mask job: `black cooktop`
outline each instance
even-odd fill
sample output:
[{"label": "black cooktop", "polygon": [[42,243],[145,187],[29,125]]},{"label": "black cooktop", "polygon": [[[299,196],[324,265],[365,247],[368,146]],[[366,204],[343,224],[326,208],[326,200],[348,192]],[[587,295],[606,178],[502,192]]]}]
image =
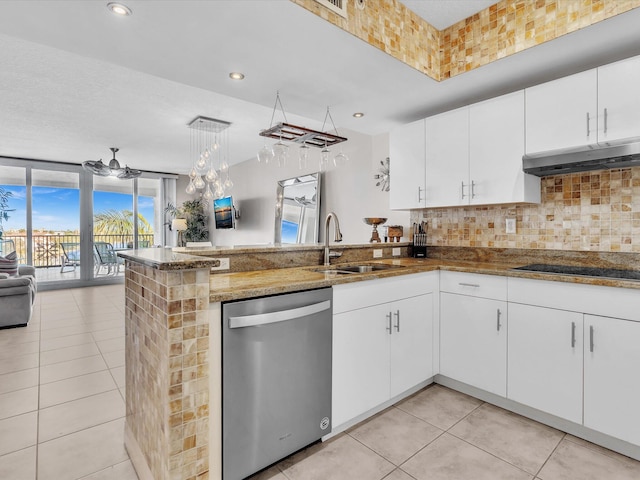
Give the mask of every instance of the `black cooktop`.
[{"label": "black cooktop", "polygon": [[632,270],[616,269],[561,265],[539,264],[528,265],[514,268],[513,270],[559,274],[609,278],[640,281],[640,271]]}]

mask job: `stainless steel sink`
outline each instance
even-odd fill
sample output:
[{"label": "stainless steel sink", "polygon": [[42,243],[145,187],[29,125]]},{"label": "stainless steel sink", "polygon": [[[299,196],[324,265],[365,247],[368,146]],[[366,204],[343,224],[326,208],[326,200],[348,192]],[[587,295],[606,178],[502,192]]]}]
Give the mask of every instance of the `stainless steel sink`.
[{"label": "stainless steel sink", "polygon": [[363,264],[361,265],[339,265],[327,266],[315,269],[314,271],[321,273],[340,275],[358,274],[397,269],[405,267],[400,265],[376,264]]}]

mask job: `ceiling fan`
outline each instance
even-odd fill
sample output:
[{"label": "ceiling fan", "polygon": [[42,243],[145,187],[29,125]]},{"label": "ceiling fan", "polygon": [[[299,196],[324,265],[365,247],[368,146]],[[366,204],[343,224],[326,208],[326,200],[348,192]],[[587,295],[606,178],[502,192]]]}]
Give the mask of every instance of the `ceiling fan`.
[{"label": "ceiling fan", "polygon": [[113,156],[108,165],[103,164],[102,159],[95,161],[88,160],[82,163],[83,168],[95,175],[105,177],[110,176],[114,176],[120,179],[130,179],[139,177],[142,173],[141,170],[133,169],[127,165],[122,169],[115,156],[119,149],[115,147],[109,147],[113,154]]}]

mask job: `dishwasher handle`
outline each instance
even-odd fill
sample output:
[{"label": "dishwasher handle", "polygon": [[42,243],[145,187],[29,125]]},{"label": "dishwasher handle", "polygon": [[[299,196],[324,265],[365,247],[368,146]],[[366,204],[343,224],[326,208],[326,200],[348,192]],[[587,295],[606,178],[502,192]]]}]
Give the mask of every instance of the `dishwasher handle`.
[{"label": "dishwasher handle", "polygon": [[277,311],[269,313],[240,316],[235,316],[229,317],[229,329],[257,326],[286,321],[310,315],[331,309],[331,301],[327,300],[315,304],[307,305],[302,307],[286,310]]}]

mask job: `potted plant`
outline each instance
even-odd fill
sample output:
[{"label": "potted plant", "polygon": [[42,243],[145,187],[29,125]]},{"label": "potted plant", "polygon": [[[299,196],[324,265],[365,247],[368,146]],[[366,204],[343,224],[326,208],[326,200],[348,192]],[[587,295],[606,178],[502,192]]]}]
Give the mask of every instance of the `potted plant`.
[{"label": "potted plant", "polygon": [[0,188],[0,240],[3,234],[3,229],[2,222],[8,220],[9,218],[8,212],[14,211],[14,209],[9,209],[9,198],[12,197],[12,192],[8,191],[1,187]]},{"label": "potted plant", "polygon": [[208,216],[206,212],[204,202],[200,199],[184,201],[181,207],[177,207],[169,202],[164,211],[169,215],[170,219],[179,218],[186,218],[187,228],[183,233],[183,237],[185,241],[195,242],[208,240],[209,236],[209,231],[207,225]]}]

